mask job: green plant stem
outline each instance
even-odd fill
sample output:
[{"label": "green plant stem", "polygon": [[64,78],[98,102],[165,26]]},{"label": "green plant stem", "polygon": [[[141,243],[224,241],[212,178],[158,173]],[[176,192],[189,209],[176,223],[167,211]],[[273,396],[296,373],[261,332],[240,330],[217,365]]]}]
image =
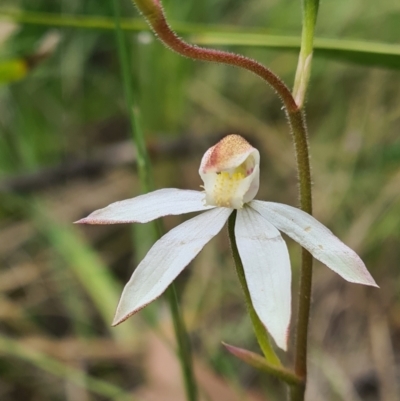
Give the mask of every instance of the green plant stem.
[{"label": "green plant stem", "polygon": [[193,375],[193,368],[191,348],[190,343],[179,306],[179,304],[175,286],[172,284],[168,288],[166,293],[173,320],[175,334],[177,338],[177,342],[179,345],[179,355],[181,362],[181,367],[183,375],[185,379],[184,381],[186,396],[189,401],[196,401],[198,398],[197,394],[198,394],[196,382]]},{"label": "green plant stem", "polygon": [[235,209],[229,218],[228,223],[228,230],[231,247],[237,273],[245,298],[247,309],[251,319],[254,331],[260,347],[266,359],[269,363],[278,367],[282,366],[281,362],[271,346],[268,333],[263,325],[254,309],[251,299],[246,280],[242,262],[237,247],[234,230],[237,213]]},{"label": "green plant stem", "polygon": [[297,104],[301,109],[303,106],[306,92],[311,72],[311,67],[313,52],[313,47],[315,28],[319,5],[319,0],[302,0],[303,18],[301,46],[294,84],[293,95]]},{"label": "green plant stem", "polygon": [[[295,347],[295,373],[303,380],[301,384],[290,388],[291,396],[291,401],[303,401],[304,397],[307,375],[307,351],[308,329],[311,300],[312,278],[312,265],[313,259],[311,254],[302,248],[302,257],[299,294]],[[303,112],[300,110],[294,113],[287,113],[292,129],[297,159],[297,167],[299,178],[300,207],[304,211],[312,215],[312,202],[311,173],[308,148],[308,143],[306,127]]]},{"label": "green plant stem", "polygon": [[[132,90],[133,86],[129,65],[129,61],[123,33],[120,21],[120,15],[119,0],[112,0],[113,2],[118,50],[121,66],[126,100],[129,110],[129,114],[134,144],[135,142],[137,153],[137,163],[139,176],[142,187],[145,192],[150,192],[153,188],[153,183],[150,163],[144,139],[144,136],[139,122],[138,109],[135,103]],[[169,306],[171,313],[177,341],[182,372],[188,401],[197,401],[197,387],[195,382],[192,361],[189,337],[185,327],[183,317],[180,312],[174,284],[173,283],[167,291],[167,297]],[[161,237],[162,233],[162,229],[159,223],[156,228],[157,236]]]},{"label": "green plant stem", "polygon": [[[319,0],[302,0],[303,10],[303,22],[301,46],[293,93],[297,105],[299,109],[296,113],[287,113],[292,127],[297,159],[297,166],[299,178],[300,207],[304,211],[312,215],[312,196],[311,173],[308,148],[308,138],[302,109],[311,71],[315,25],[319,6]],[[312,283],[312,255],[302,248],[302,258],[298,304],[295,347],[295,374],[304,380],[301,384],[290,388],[290,401],[303,401],[306,387],[307,375],[307,361],[308,329],[311,303]]]}]

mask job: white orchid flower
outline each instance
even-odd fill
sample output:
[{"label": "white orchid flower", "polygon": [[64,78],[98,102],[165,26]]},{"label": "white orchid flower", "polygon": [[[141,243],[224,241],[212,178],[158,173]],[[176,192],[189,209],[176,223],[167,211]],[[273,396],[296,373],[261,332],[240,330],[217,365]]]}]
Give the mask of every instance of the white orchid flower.
[{"label": "white orchid flower", "polygon": [[160,296],[171,283],[212,238],[219,233],[233,210],[237,209],[235,235],[254,309],[279,348],[286,349],[291,312],[291,269],[287,247],[279,231],[283,232],[296,241],[316,258],[348,281],[361,284],[376,286],[375,282],[357,254],[338,239],[332,232],[310,215],[297,208],[283,204],[253,200],[259,190],[259,152],[239,135],[229,135],[207,151],[202,159],[199,172],[204,184],[204,191],[173,189],[162,189],[130,199],[114,203],[103,209],[97,210],[77,223],[88,224],[145,223],[161,217],[200,211],[204,212],[173,229],[156,242],[136,269],[123,291],[114,320],[113,325],[119,324]]}]

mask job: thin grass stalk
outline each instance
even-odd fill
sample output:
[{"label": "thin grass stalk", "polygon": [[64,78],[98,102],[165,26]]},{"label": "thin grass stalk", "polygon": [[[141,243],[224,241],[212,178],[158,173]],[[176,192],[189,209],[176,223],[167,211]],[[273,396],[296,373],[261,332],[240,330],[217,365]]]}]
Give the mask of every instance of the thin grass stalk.
[{"label": "thin grass stalk", "polygon": [[179,347],[178,351],[181,363],[181,367],[184,378],[184,382],[187,400],[191,401],[196,401],[198,398],[198,391],[193,372],[193,365],[191,347],[189,339],[182,316],[178,299],[175,285],[173,284],[168,287],[166,294],[172,316],[175,333]]},{"label": "thin grass stalk", "polygon": [[115,29],[117,43],[118,53],[123,81],[123,85],[124,93],[128,110],[129,118],[131,129],[132,139],[136,147],[137,157],[137,165],[140,182],[144,191],[149,192],[153,187],[151,167],[146,147],[143,133],[140,122],[140,117],[138,112],[138,108],[135,101],[133,93],[133,83],[127,49],[124,34],[121,27],[120,16],[119,0],[112,0],[114,9]]},{"label": "thin grass stalk", "polygon": [[[154,189],[150,162],[145,144],[144,137],[139,120],[137,105],[135,103],[132,89],[133,84],[129,67],[129,61],[123,32],[121,26],[120,15],[119,0],[112,0],[115,20],[115,28],[118,48],[118,52],[121,66],[125,96],[128,107],[133,140],[136,146],[137,154],[137,163],[140,181],[143,189],[146,193]],[[167,298],[172,317],[176,337],[178,346],[178,351],[186,392],[186,397],[188,401],[197,401],[197,388],[194,375],[189,336],[186,330],[182,314],[181,314],[174,284],[171,285],[167,292]],[[156,223],[155,226],[156,237],[161,237],[162,233],[161,225]]]}]

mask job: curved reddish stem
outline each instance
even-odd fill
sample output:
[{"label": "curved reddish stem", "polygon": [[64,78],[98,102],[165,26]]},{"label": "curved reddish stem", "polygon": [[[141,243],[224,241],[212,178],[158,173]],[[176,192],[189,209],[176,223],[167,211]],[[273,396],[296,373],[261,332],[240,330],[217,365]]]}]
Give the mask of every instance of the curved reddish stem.
[{"label": "curved reddish stem", "polygon": [[205,61],[222,63],[234,66],[248,70],[259,76],[273,88],[282,100],[289,114],[295,112],[300,111],[289,89],[281,79],[269,69],[260,63],[250,58],[237,54],[225,51],[205,48],[190,44],[178,37],[168,24],[161,4],[159,0],[135,0],[136,5],[146,18],[148,22],[160,40],[168,47],[179,54],[192,59]]}]

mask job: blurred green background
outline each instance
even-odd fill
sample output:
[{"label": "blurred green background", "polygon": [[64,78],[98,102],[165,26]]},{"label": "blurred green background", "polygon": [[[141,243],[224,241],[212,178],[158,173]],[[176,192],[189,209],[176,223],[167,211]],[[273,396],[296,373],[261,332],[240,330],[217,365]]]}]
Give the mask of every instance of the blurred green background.
[{"label": "blurred green background", "polygon": [[[83,0],[59,1],[1,0],[0,7],[0,397],[1,401],[184,400],[169,314],[162,298],[117,328],[109,327],[121,289],[151,243],[146,226],[75,227],[72,222],[105,205],[140,193],[115,36],[112,1]],[[381,288],[377,290],[350,284],[315,262],[309,362],[310,370],[307,400],[399,400],[400,354],[400,135],[400,4],[395,0],[338,0],[321,2],[316,44],[317,48],[306,106],[310,137],[315,216],[360,254]],[[288,127],[278,97],[251,73],[225,66],[189,61],[163,48],[148,31],[130,1],[121,1],[130,60],[136,109],[152,160],[155,186],[199,189],[198,165],[204,151],[226,133],[240,133],[262,152],[261,188],[257,198],[298,205],[295,163]],[[213,240],[176,281],[194,351],[196,371],[203,400],[282,400],[286,391],[278,383],[240,363],[223,349],[221,341],[258,351],[235,274],[226,233]],[[266,64],[292,86],[301,26],[301,2],[285,0],[192,0],[183,2],[164,0],[165,9],[173,27],[190,41],[240,52]],[[288,240],[294,273],[293,294],[297,294],[300,248]],[[166,228],[172,228],[186,217],[165,218]],[[291,351],[281,357],[290,364]]]}]

